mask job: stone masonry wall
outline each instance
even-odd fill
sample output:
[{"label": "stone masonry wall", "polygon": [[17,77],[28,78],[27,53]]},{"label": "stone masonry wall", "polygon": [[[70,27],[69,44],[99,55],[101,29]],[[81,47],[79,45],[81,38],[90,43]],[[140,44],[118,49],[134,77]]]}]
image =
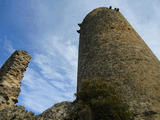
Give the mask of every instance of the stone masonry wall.
[{"label": "stone masonry wall", "polygon": [[[92,78],[99,77],[106,78],[108,82],[112,83],[119,92],[124,101],[129,104],[131,110],[135,110],[135,120],[160,120],[160,62],[141,38],[137,33],[118,10],[113,10],[108,8],[102,7],[104,8],[98,8],[89,13],[85,18],[81,24],[78,25],[82,28],[78,31],[80,34],[79,49],[78,70],[78,74],[77,91],[81,91],[81,83],[84,79],[88,79],[92,80]],[[41,114],[36,116],[31,112],[27,112],[23,106],[19,106],[13,105],[18,102],[17,98],[20,92],[20,84],[29,62],[31,58],[27,52],[20,50],[16,50],[0,69],[0,119],[7,120],[22,120],[20,119],[29,120],[47,120],[51,119],[60,120],[70,120],[69,116],[76,112],[76,105],[72,103],[68,102],[63,102],[56,104],[52,107],[45,111]]]},{"label": "stone masonry wall", "polygon": [[14,104],[18,102],[17,98],[20,92],[21,81],[23,77],[24,72],[25,72],[31,58],[29,54],[26,52],[22,50],[16,50],[0,69],[0,110],[6,108],[6,107],[10,107],[14,105]]},{"label": "stone masonry wall", "polygon": [[16,50],[11,56],[5,63],[0,70],[0,120],[52,120],[50,119],[59,120],[71,120],[69,115],[75,112],[74,104],[73,104],[70,102],[64,102],[58,103],[46,110],[41,114],[37,115],[35,115],[31,112],[26,110],[25,106],[13,105],[17,102],[17,98],[20,92],[20,87],[21,81],[23,77],[23,73],[25,72],[31,58],[29,54],[27,52],[20,50]]},{"label": "stone masonry wall", "polygon": [[109,8],[102,7],[94,10],[87,15],[80,26],[80,31],[78,31],[80,34],[79,49],[78,70],[78,74],[77,91],[81,90],[81,83],[83,79],[91,79],[95,77],[99,77],[106,78],[108,82],[112,83],[120,92],[121,96],[129,105],[131,109],[136,111],[136,120],[160,120],[160,62],[145,43],[142,39],[123,16],[120,12]]}]

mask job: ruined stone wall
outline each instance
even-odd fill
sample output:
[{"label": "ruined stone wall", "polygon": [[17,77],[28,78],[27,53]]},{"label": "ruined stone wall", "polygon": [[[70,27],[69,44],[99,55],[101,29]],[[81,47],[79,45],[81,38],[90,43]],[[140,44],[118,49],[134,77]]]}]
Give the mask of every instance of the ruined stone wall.
[{"label": "ruined stone wall", "polygon": [[29,54],[27,52],[20,50],[16,50],[0,69],[0,110],[4,108],[12,106],[16,103],[18,102],[17,98],[20,92],[21,81],[23,77],[24,72],[25,72],[29,62],[31,58]]},{"label": "ruined stone wall", "polygon": [[77,91],[81,90],[81,83],[83,79],[91,79],[95,77],[101,77],[106,78],[108,82],[112,83],[120,92],[122,97],[130,106],[131,110],[135,110],[137,115],[136,120],[160,120],[160,65],[159,61],[149,48],[137,33],[127,21],[120,12],[111,9],[105,8],[99,8],[94,10],[87,15],[80,26],[81,27],[79,32],[80,34],[79,49],[78,70],[78,74]]},{"label": "ruined stone wall", "polygon": [[[78,69],[78,74],[77,91],[81,90],[81,84],[82,80],[87,78],[92,80],[92,78],[99,77],[107,78],[107,82],[112,83],[119,92],[124,101],[129,104],[131,110],[135,110],[136,116],[135,120],[160,120],[160,62],[141,38],[137,33],[127,21],[120,12],[111,9],[105,8],[99,8],[94,10],[86,16],[82,23],[83,24],[78,25],[82,28],[78,31],[80,34],[79,50]],[[17,98],[20,92],[20,84],[23,77],[23,74],[25,71],[31,58],[27,52],[20,50],[16,50],[0,69],[0,119],[15,120],[22,120],[20,119],[29,120],[39,120],[43,119],[48,120],[48,119],[63,120],[67,118],[73,112],[77,113],[74,109],[75,105],[69,102],[63,102],[55,105],[41,114],[36,116],[34,116],[32,112],[27,112],[23,106],[19,106],[13,105],[17,102]]]},{"label": "ruined stone wall", "polygon": [[18,102],[17,98],[20,92],[20,87],[21,81],[23,77],[24,72],[25,72],[31,58],[29,54],[27,52],[20,50],[16,50],[11,56],[5,63],[0,70],[0,120],[52,120],[50,119],[59,120],[72,120],[69,118],[71,113],[75,111],[74,109],[74,105],[70,102],[64,102],[58,103],[53,106],[45,111],[41,114],[37,115],[35,115],[31,112],[26,110],[27,109],[23,106],[15,105],[16,102]]}]

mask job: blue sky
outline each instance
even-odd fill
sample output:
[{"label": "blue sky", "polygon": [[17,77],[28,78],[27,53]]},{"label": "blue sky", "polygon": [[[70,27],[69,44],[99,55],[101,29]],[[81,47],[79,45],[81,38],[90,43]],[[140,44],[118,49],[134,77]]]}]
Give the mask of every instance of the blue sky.
[{"label": "blue sky", "polygon": [[78,53],[78,48],[79,34],[77,34],[76,30],[79,29],[77,23],[81,23],[84,17],[92,10],[98,7],[105,6],[111,6],[120,8],[121,12],[127,19],[145,41],[159,59],[160,59],[160,37],[159,39],[160,31],[160,16],[159,12],[160,0],[133,0],[135,1],[127,0],[0,0],[0,66],[4,63],[14,50],[18,49],[27,50],[32,57],[31,61],[22,81],[21,92],[18,98],[19,100],[19,105],[24,105],[26,109],[32,111],[37,114],[42,112],[54,104],[65,100],[70,101],[74,100],[74,95],[73,95],[76,91],[77,71]]}]

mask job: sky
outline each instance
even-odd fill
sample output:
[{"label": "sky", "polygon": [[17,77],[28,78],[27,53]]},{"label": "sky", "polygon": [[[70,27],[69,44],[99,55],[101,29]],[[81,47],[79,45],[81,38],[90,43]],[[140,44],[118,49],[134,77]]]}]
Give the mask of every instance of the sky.
[{"label": "sky", "polygon": [[120,11],[140,35],[147,44],[151,49],[156,56],[160,59],[160,37],[159,39],[160,31],[160,16],[159,12],[160,0],[133,0],[135,1],[128,0],[0,0],[0,67],[15,50],[25,50],[30,54],[32,58],[26,72],[24,73],[24,77],[21,84],[21,91],[18,98],[18,105],[22,105],[26,107],[26,109],[33,112],[37,114],[41,113],[58,102],[67,101],[73,101],[75,98],[73,93],[76,93],[77,77],[78,51],[79,34],[75,31],[79,29],[77,24],[82,22],[85,16],[91,11],[96,8],[105,6],[107,7],[111,6],[114,8],[120,8]]}]

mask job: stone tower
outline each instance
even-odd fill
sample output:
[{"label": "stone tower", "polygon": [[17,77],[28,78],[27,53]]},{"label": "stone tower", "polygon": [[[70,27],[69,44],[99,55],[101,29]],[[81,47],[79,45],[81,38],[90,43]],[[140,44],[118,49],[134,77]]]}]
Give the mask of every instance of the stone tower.
[{"label": "stone tower", "polygon": [[18,102],[17,98],[20,92],[20,84],[23,77],[23,73],[25,72],[29,62],[31,58],[29,54],[27,52],[20,50],[16,50],[0,69],[0,110],[4,108],[13,106],[14,104]]},{"label": "stone tower", "polygon": [[91,79],[95,77],[99,77],[106,78],[108,82],[112,83],[116,87],[120,93],[121,97],[129,104],[131,110],[136,110],[136,120],[160,120],[160,62],[145,43],[142,39],[123,16],[119,11],[103,7],[94,10],[87,15],[80,26],[80,31],[78,31],[80,34],[79,49],[78,70],[78,74],[77,91],[81,90],[81,83],[83,79]]}]

